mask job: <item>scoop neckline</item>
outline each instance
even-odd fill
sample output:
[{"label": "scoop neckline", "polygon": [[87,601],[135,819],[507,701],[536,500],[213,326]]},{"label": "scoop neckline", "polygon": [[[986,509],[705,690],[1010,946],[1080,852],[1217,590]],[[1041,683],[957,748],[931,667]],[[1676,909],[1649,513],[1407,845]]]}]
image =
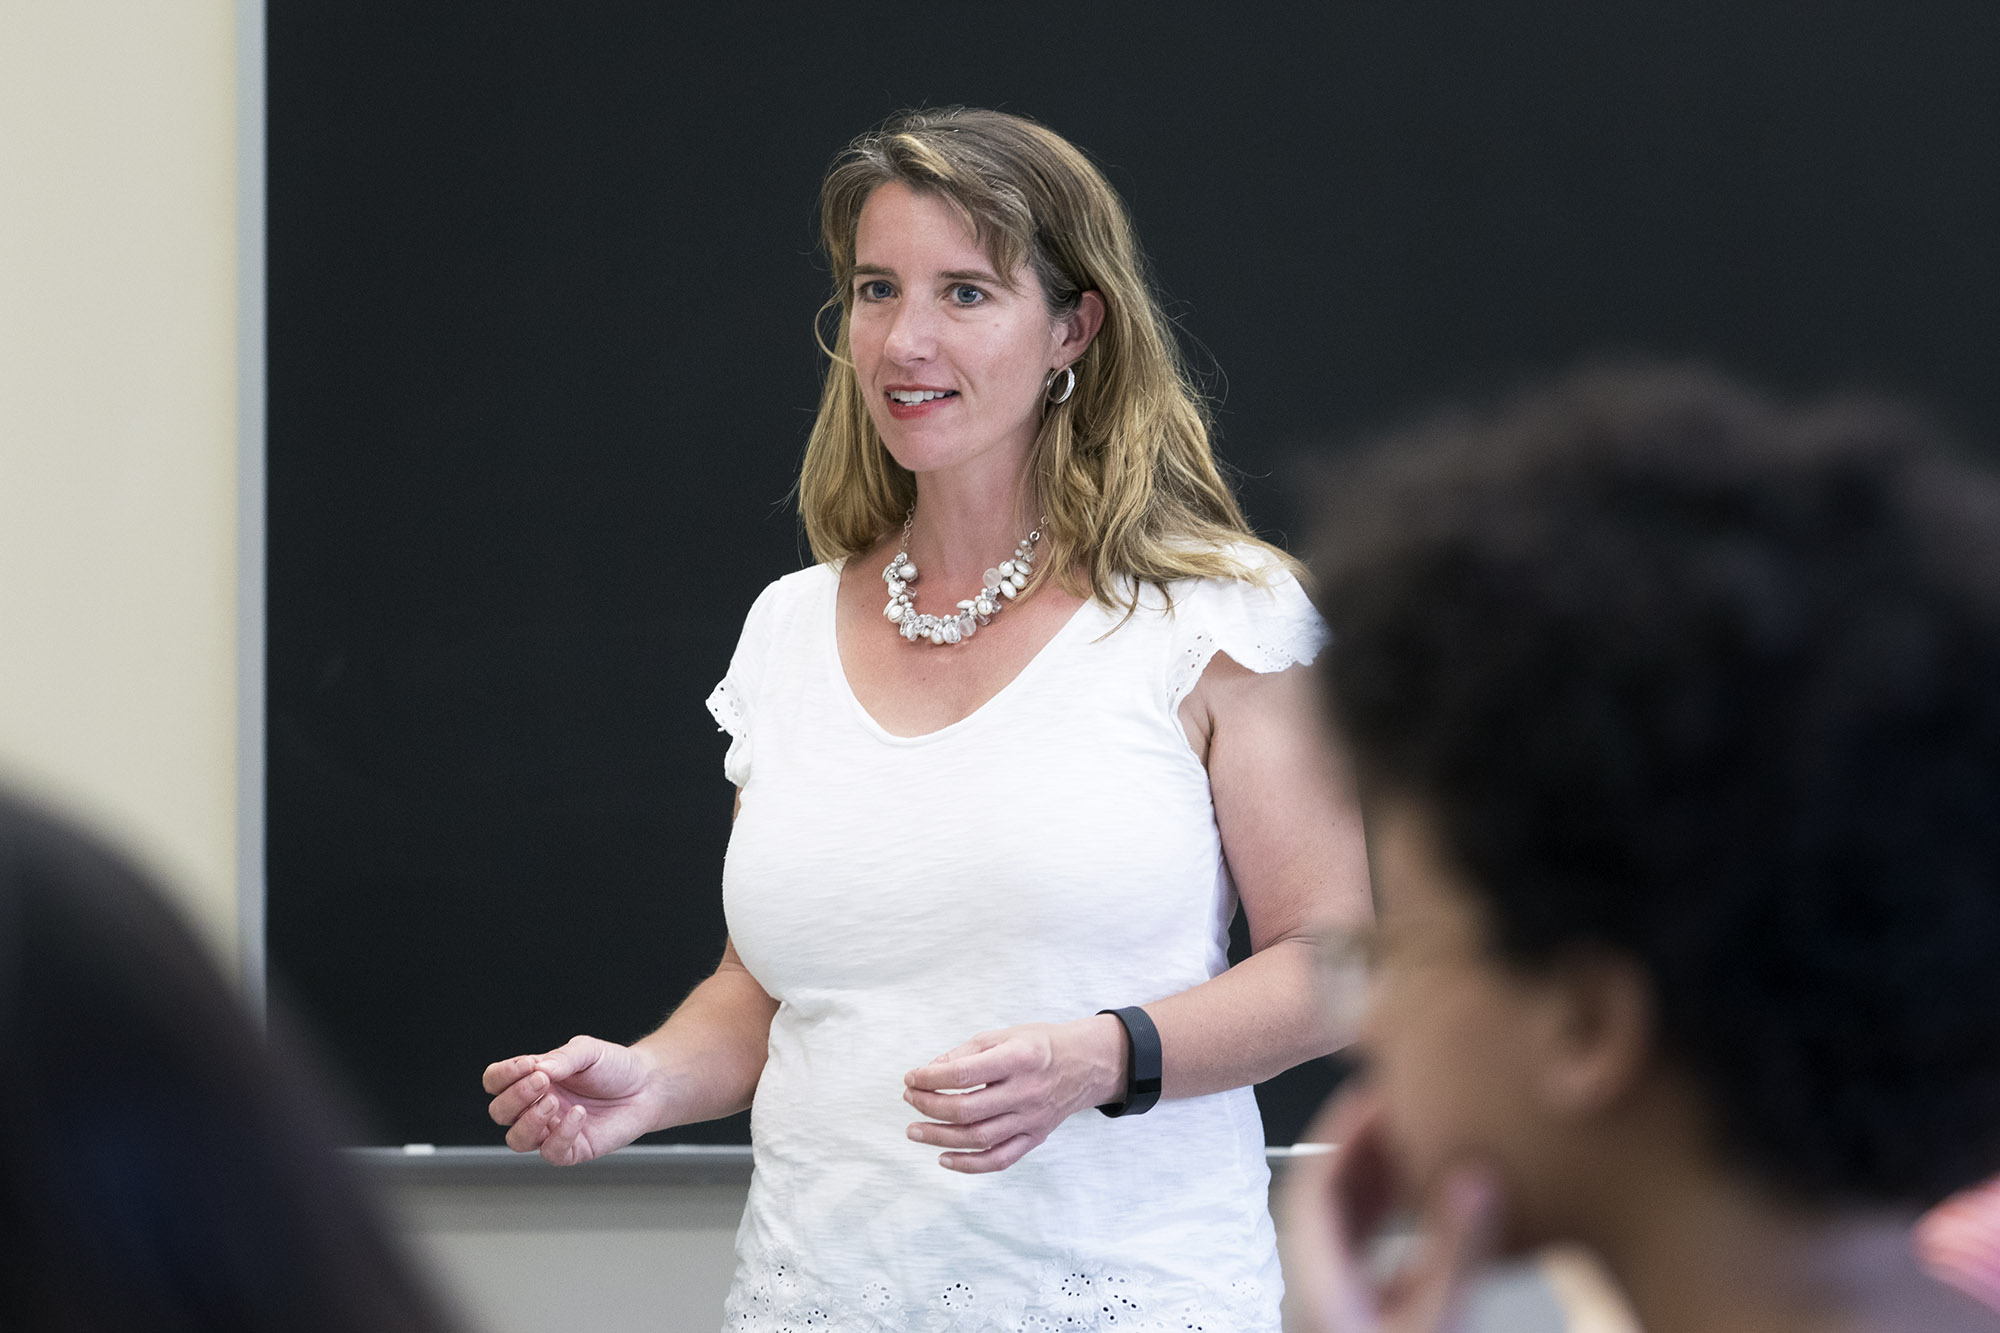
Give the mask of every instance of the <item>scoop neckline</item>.
[{"label": "scoop neckline", "polygon": [[835,692],[841,696],[864,730],[884,743],[899,746],[917,746],[941,741],[972,727],[1021,688],[1023,682],[1036,675],[1096,602],[1087,597],[1053,635],[1007,683],[963,717],[940,728],[909,737],[889,732],[865,707],[854,692],[839,653],[838,634],[838,594],[844,559],[823,566],[828,572],[822,633],[825,659]]}]

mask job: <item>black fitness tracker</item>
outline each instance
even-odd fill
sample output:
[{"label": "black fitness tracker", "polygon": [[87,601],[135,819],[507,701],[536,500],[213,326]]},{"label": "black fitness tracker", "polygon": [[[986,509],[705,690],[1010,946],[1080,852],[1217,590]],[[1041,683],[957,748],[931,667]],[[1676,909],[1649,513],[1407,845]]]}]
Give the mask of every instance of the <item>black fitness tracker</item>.
[{"label": "black fitness tracker", "polygon": [[1142,1008],[1134,1006],[1098,1012],[1116,1017],[1125,1029],[1130,1056],[1128,1077],[1124,1100],[1097,1107],[1105,1116],[1116,1117],[1142,1114],[1153,1107],[1160,1098],[1162,1071],[1162,1046],[1157,1028]]}]

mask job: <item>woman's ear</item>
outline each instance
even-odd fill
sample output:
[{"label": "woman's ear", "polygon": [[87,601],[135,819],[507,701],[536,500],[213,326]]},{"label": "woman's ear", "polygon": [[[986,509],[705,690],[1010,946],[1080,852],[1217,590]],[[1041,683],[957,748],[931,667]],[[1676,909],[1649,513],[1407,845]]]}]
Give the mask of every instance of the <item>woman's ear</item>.
[{"label": "woman's ear", "polygon": [[1579,952],[1555,965],[1548,979],[1549,1022],[1538,1090],[1547,1111],[1561,1119],[1590,1119],[1620,1102],[1637,1086],[1656,1052],[1656,1012],[1651,986],[1637,960],[1610,949],[1592,949]]},{"label": "woman's ear", "polygon": [[1076,309],[1056,323],[1057,353],[1061,358],[1054,368],[1059,369],[1072,363],[1083,354],[1102,326],[1107,309],[1100,293],[1092,290],[1081,293]]}]

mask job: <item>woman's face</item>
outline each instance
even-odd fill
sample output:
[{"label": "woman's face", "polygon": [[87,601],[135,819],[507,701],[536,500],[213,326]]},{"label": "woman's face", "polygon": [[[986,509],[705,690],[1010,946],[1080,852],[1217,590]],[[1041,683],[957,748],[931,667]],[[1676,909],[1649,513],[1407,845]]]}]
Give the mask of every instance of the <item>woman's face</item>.
[{"label": "woman's face", "polygon": [[965,220],[945,200],[890,182],[871,193],[858,217],[849,340],[859,383],[876,426],[895,461],[916,474],[949,469],[979,460],[1019,468],[1040,426],[1048,374],[1081,353],[1074,320],[1051,318],[1038,281],[1026,266],[998,274]]}]

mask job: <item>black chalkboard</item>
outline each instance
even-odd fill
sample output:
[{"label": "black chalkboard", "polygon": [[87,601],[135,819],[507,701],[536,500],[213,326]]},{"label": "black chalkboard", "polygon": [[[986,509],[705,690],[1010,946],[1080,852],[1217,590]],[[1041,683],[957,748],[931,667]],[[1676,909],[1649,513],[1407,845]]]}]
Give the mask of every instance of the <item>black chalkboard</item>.
[{"label": "black chalkboard", "polygon": [[[1785,389],[1865,383],[1934,398],[1988,437],[1999,427],[2000,9],[1980,0],[1933,4],[1683,0],[1671,5],[1384,0],[1328,5],[969,7],[406,4],[285,0],[269,6],[268,915],[272,977],[368,1103],[381,1141],[497,1143],[476,1079],[485,1061],[587,1032],[626,1038],[647,1030],[713,965],[724,937],[717,888],[730,807],[720,737],[701,706],[756,591],[806,559],[786,497],[819,383],[811,326],[826,281],[812,254],[817,176],[845,138],[903,104],[970,102],[1035,114],[1094,152],[1129,202],[1220,409],[1224,444],[1254,519],[1279,538],[1296,531],[1291,459],[1443,394],[1478,390],[1607,349],[1702,356]],[[1311,1068],[1263,1090],[1271,1138],[1288,1142],[1331,1075]],[[735,1121],[674,1131],[682,1141],[741,1140]]]}]

